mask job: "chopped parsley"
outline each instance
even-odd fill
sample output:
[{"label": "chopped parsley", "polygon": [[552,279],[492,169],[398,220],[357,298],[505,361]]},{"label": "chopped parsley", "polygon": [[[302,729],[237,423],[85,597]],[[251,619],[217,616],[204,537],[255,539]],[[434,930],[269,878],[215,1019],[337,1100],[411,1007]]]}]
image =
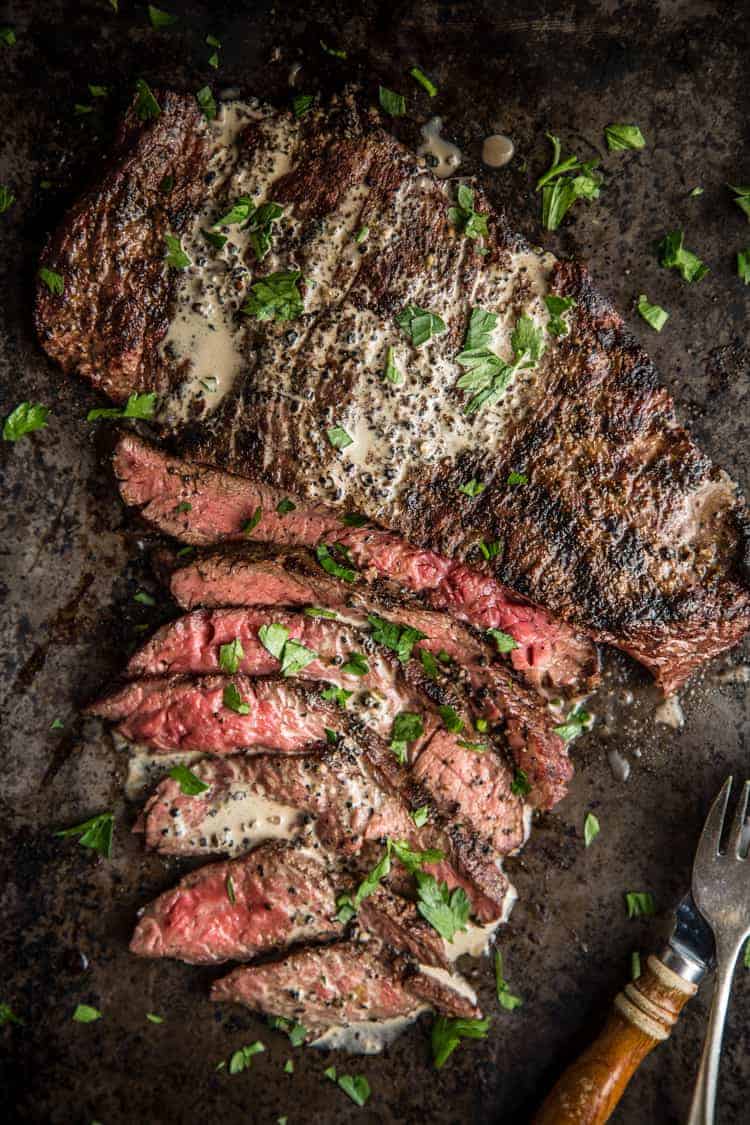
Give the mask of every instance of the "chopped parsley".
[{"label": "chopped parsley", "polygon": [[273,224],[283,216],[283,208],[280,204],[273,202],[267,202],[251,212],[249,221],[246,228],[249,234],[249,241],[258,261],[262,261],[270,249],[272,240],[272,232]]},{"label": "chopped parsley", "polygon": [[63,277],[58,273],[46,267],[41,267],[38,272],[39,278],[49,291],[55,295],[62,295],[64,291],[65,285]]},{"label": "chopped parsley", "polygon": [[64,723],[59,718],[55,718],[51,724],[49,729],[53,731],[58,731],[64,729]]},{"label": "chopped parsley", "polygon": [[114,813],[104,813],[93,817],[73,827],[58,831],[54,834],[59,837],[79,836],[78,842],[81,846],[89,848],[109,859],[112,854],[112,848]]},{"label": "chopped parsley", "polygon": [[349,583],[355,582],[358,576],[356,570],[339,563],[331,552],[335,549],[335,545],[319,544],[316,548],[316,557],[322,568],[331,575]]},{"label": "chopped parsley", "polygon": [[338,618],[338,614],[331,610],[318,607],[306,607],[303,612],[306,616],[313,618],[321,618],[334,620]]},{"label": "chopped parsley", "polygon": [[499,1005],[506,1010],[512,1011],[521,1006],[523,1002],[521,998],[510,993],[508,985],[503,976],[503,965],[502,956],[499,950],[495,950],[495,955],[494,962],[496,989],[496,993]]},{"label": "chopped parsley", "polygon": [[449,220],[458,232],[473,240],[488,237],[487,216],[474,210],[474,191],[465,184],[461,184],[457,191],[457,205],[449,208],[448,213]]},{"label": "chopped parsley", "polygon": [[658,305],[649,303],[647,296],[640,293],[637,303],[637,309],[642,318],[654,329],[659,333],[669,317],[669,313]]},{"label": "chopped parsley", "polygon": [[226,895],[232,905],[236,905],[236,898],[233,880],[231,874],[227,874],[225,882]]},{"label": "chopped parsley", "polygon": [[284,1065],[284,1073],[289,1074],[293,1074],[295,1070],[294,1063],[292,1059],[287,1059]]},{"label": "chopped parsley", "polygon": [[93,106],[87,104],[77,103],[74,106],[74,112],[75,116],[85,116],[89,114],[93,113]]},{"label": "chopped parsley", "polygon": [[178,764],[169,771],[168,776],[172,779],[178,782],[181,791],[183,795],[192,796],[197,796],[208,790],[210,786],[204,782],[191,770],[186,766],[182,764]]},{"label": "chopped parsley", "polygon": [[369,666],[367,661],[361,653],[353,652],[349,654],[347,661],[340,667],[343,673],[361,677],[369,673]]},{"label": "chopped parsley", "polygon": [[0,1005],[0,1027],[10,1023],[18,1025],[23,1025],[23,1020],[15,1014],[10,1006],[6,1003],[2,1002]]},{"label": "chopped parsley", "polygon": [[640,129],[637,125],[620,123],[607,125],[604,130],[605,138],[610,152],[634,149],[642,149],[646,146],[646,142]]},{"label": "chopped parsley", "polygon": [[430,97],[435,97],[438,91],[436,86],[418,66],[414,66],[409,71],[410,76],[423,87]]},{"label": "chopped parsley", "polygon": [[0,42],[2,42],[4,46],[9,47],[16,45],[17,39],[14,29],[5,25],[4,27],[0,27]]},{"label": "chopped parsley", "polygon": [[288,498],[282,498],[276,506],[276,511],[279,516],[283,517],[296,509],[296,504]]},{"label": "chopped parsley", "polygon": [[210,87],[206,85],[196,92],[196,99],[207,121],[211,121],[217,117],[217,105]]},{"label": "chopped parsley", "polygon": [[420,661],[425,672],[431,679],[436,680],[438,677],[439,670],[437,661],[432,653],[427,649],[422,646],[419,650],[419,655]]},{"label": "chopped parsley", "polygon": [[142,121],[153,119],[159,116],[161,112],[161,108],[145,80],[139,78],[136,82],[136,99],[134,105],[134,110],[138,118]]},{"label": "chopped parsley", "polygon": [[490,561],[496,558],[502,554],[503,544],[501,540],[492,540],[488,542],[481,540],[478,543],[479,548],[485,560]]},{"label": "chopped parsley", "polygon": [[221,670],[231,675],[236,674],[239,668],[241,662],[245,654],[241,642],[238,637],[230,642],[221,645],[219,649],[219,666]]},{"label": "chopped parsley", "polygon": [[312,107],[314,99],[313,95],[300,94],[293,98],[292,105],[294,116],[298,119],[305,115]]},{"label": "chopped parsley", "polygon": [[380,85],[379,90],[379,102],[382,109],[391,116],[404,116],[406,109],[405,99],[404,96]]},{"label": "chopped parsley", "polygon": [[584,837],[585,847],[588,848],[593,842],[600,832],[600,825],[597,817],[593,813],[588,812],[584,821]]},{"label": "chopped parsley", "polygon": [[444,1016],[438,1016],[433,1024],[431,1036],[431,1044],[434,1068],[438,1069],[442,1068],[447,1060],[463,1039],[486,1039],[490,1024],[489,1019],[468,1019],[464,1018],[450,1019]]},{"label": "chopped parsley", "polygon": [[[513,362],[509,364],[486,347],[467,347],[456,357],[457,361],[467,371],[457,381],[457,388],[474,392],[464,408],[465,414],[473,414],[485,406],[498,402],[518,372],[532,368],[536,365],[544,350],[543,333],[528,316],[522,315],[518,319],[511,335],[511,345],[513,353]],[[471,337],[471,322],[467,341],[467,345]]]},{"label": "chopped parsley", "polygon": [[15,197],[11,190],[5,185],[0,185],[0,214],[2,214],[9,210],[15,200]]},{"label": "chopped parsley", "polygon": [[743,963],[744,967],[750,969],[750,939],[749,937],[745,944],[743,958]]},{"label": "chopped parsley", "polygon": [[3,441],[15,442],[27,434],[41,429],[46,428],[49,411],[47,407],[41,404],[27,401],[21,403],[12,410],[5,419],[3,426]]},{"label": "chopped parsley", "polygon": [[422,736],[424,728],[421,716],[415,712],[404,711],[395,716],[392,727],[390,747],[401,764],[405,764],[407,757],[407,745]]},{"label": "chopped parsley", "polygon": [[736,186],[728,185],[730,189],[735,195],[734,202],[740,208],[750,221],[750,186]]},{"label": "chopped parsley", "polygon": [[354,527],[363,527],[368,523],[368,519],[365,515],[356,512],[352,513],[347,513],[342,517],[341,521],[345,526]]},{"label": "chopped parsley", "polygon": [[741,280],[746,284],[750,284],[750,248],[737,252],[737,273]]},{"label": "chopped parsley", "polygon": [[261,643],[271,655],[280,661],[284,647],[289,637],[289,630],[281,624],[277,623],[271,623],[260,627],[258,631],[258,636]]},{"label": "chopped parsley", "polygon": [[519,768],[516,768],[513,779],[511,783],[511,792],[516,796],[521,797],[525,797],[530,793],[532,788],[525,771]]},{"label": "chopped parsley", "polygon": [[247,222],[256,207],[249,196],[240,196],[232,206],[228,212],[217,220],[213,225],[214,228],[222,226],[228,226]]},{"label": "chopped parsley", "polygon": [[324,52],[333,57],[335,57],[343,60],[347,58],[347,54],[346,50],[341,49],[328,46],[322,39],[319,40],[320,46]]},{"label": "chopped parsley", "polygon": [[664,268],[676,268],[684,280],[690,283],[699,281],[709,272],[709,268],[691,251],[685,249],[683,245],[684,239],[684,231],[677,230],[668,233],[659,244],[660,263]]},{"label": "chopped parsley", "polygon": [[219,65],[219,56],[218,51],[221,47],[221,43],[218,38],[209,33],[204,40],[206,44],[215,48],[215,49],[209,57],[208,59],[208,63],[212,68],[217,69]]},{"label": "chopped parsley", "polygon": [[342,709],[346,709],[347,703],[349,699],[353,695],[353,691],[348,691],[336,685],[331,684],[320,693],[324,700],[337,703]]},{"label": "chopped parsley", "polygon": [[700,186],[695,186],[689,193],[689,198],[693,198],[701,196],[704,192],[704,188]]},{"label": "chopped parsley", "polygon": [[170,233],[165,233],[164,240],[166,244],[167,250],[165,257],[165,261],[168,266],[177,269],[184,269],[191,265],[191,260],[182,247],[180,238]]},{"label": "chopped parsley", "polygon": [[152,27],[159,29],[170,26],[178,21],[178,17],[171,14],[152,5],[148,5],[148,11],[149,17]]},{"label": "chopped parsley", "polygon": [[436,314],[415,305],[407,305],[396,318],[397,324],[411,340],[414,347],[419,347],[426,342],[434,335],[443,333],[446,329],[445,322]]},{"label": "chopped parsley", "polygon": [[631,954],[631,980],[637,980],[641,974],[641,962],[640,953],[634,950]]},{"label": "chopped parsley", "polygon": [[164,1022],[163,1017],[153,1013],[146,1013],[146,1019],[150,1022],[154,1024],[160,1024]]},{"label": "chopped parsley", "polygon": [[109,89],[107,86],[94,84],[88,84],[89,91],[92,97],[97,98],[103,98],[109,96]]},{"label": "chopped parsley", "polygon": [[394,385],[400,385],[403,381],[403,375],[396,366],[393,347],[389,345],[386,355],[386,364],[384,372],[385,379]]},{"label": "chopped parsley", "polygon": [[452,733],[458,733],[464,728],[464,721],[451,705],[439,705],[438,710],[446,730]]},{"label": "chopped parsley", "polygon": [[230,1074],[234,1075],[242,1072],[250,1067],[253,1056],[265,1051],[265,1047],[263,1043],[258,1040],[253,1043],[242,1047],[233,1053],[230,1059],[228,1069]]},{"label": "chopped parsley", "polygon": [[360,228],[354,238],[355,244],[360,245],[366,240],[369,234],[369,227],[365,225]]},{"label": "chopped parsley", "polygon": [[572,297],[561,297],[554,294],[549,294],[544,298],[549,317],[547,328],[549,334],[556,337],[562,337],[568,334],[569,326],[564,316],[576,303]]},{"label": "chopped parsley", "polygon": [[473,478],[464,485],[459,486],[458,491],[463,494],[471,498],[475,498],[481,494],[485,489],[486,485],[475,478]]},{"label": "chopped parsley", "polygon": [[139,589],[133,597],[133,599],[136,603],[151,607],[156,606],[156,600],[152,595],[145,591]]},{"label": "chopped parsley", "polygon": [[518,642],[509,634],[501,630],[494,628],[487,630],[487,634],[494,640],[499,653],[507,653],[516,649],[519,647]]},{"label": "chopped parsley", "polygon": [[457,739],[457,745],[474,753],[483,754],[488,750],[488,744],[480,742],[473,742],[461,739]]},{"label": "chopped parsley", "polygon": [[87,1023],[94,1022],[102,1018],[102,1012],[95,1007],[85,1004],[78,1004],[75,1009],[72,1018],[74,1022]]},{"label": "chopped parsley", "polygon": [[414,628],[386,620],[374,614],[369,614],[367,619],[371,629],[372,640],[395,652],[400,662],[405,663],[410,659],[414,645],[418,641],[426,638],[426,634]]},{"label": "chopped parsley", "polygon": [[296,674],[317,658],[317,654],[295,639],[290,639],[289,629],[278,623],[272,623],[261,626],[258,632],[259,639],[268,652],[281,662],[281,675],[288,676]]},{"label": "chopped parsley", "polygon": [[654,896],[649,892],[627,892],[625,897],[628,915],[630,919],[642,916],[650,916],[655,914],[656,910]]},{"label": "chopped parsley", "polygon": [[273,1028],[286,1033],[293,1047],[301,1046],[304,1043],[308,1033],[307,1029],[303,1024],[285,1017],[277,1016],[269,1018],[269,1025]]},{"label": "chopped parsley", "polygon": [[362,1075],[351,1075],[345,1074],[338,1077],[337,1082],[339,1086],[349,1097],[355,1104],[361,1107],[365,1105],[371,1096],[371,1089],[368,1081],[366,1077]]},{"label": "chopped parsley", "polygon": [[471,907],[469,900],[463,888],[457,887],[450,890],[445,882],[438,882],[434,876],[417,871],[415,875],[418,886],[417,910],[425,919],[446,941],[452,942],[457,932],[466,930]]},{"label": "chopped parsley", "polygon": [[242,313],[256,317],[261,320],[274,319],[278,321],[288,321],[302,314],[304,307],[303,300],[298,288],[301,271],[277,271],[260,279],[251,286],[250,294],[241,309]]},{"label": "chopped parsley", "polygon": [[554,733],[558,734],[565,742],[569,741],[579,736],[590,727],[594,717],[579,705],[569,712],[564,723],[554,727]]},{"label": "chopped parsley", "polygon": [[427,822],[429,818],[429,807],[425,805],[411,812],[410,815],[413,822],[417,828],[423,827]]},{"label": "chopped parsley", "polygon": [[512,486],[528,484],[528,478],[526,474],[520,473],[515,471],[511,471],[508,476],[507,481],[507,485]]},{"label": "chopped parsley", "polygon": [[560,139],[550,133],[546,134],[553,146],[553,156],[550,168],[537,180],[536,191],[542,191],[542,224],[546,230],[555,231],[572,205],[579,199],[590,200],[598,198],[602,181],[601,175],[596,172],[597,161],[581,162],[574,154],[562,159]]},{"label": "chopped parsley", "polygon": [[240,715],[245,715],[249,714],[251,709],[249,704],[243,701],[235,684],[230,682],[224,687],[222,700],[224,706]]},{"label": "chopped parsley", "polygon": [[154,392],[141,394],[135,393],[130,395],[124,408],[97,408],[89,411],[86,420],[89,422],[104,418],[128,418],[149,419],[153,417],[155,412],[156,396]]},{"label": "chopped parsley", "polygon": [[341,450],[353,444],[353,440],[346,430],[339,426],[327,429],[326,434],[329,442],[333,448]]},{"label": "chopped parsley", "polygon": [[243,534],[248,535],[257,527],[261,520],[262,516],[262,507],[258,506],[251,517],[243,525],[241,529]]}]

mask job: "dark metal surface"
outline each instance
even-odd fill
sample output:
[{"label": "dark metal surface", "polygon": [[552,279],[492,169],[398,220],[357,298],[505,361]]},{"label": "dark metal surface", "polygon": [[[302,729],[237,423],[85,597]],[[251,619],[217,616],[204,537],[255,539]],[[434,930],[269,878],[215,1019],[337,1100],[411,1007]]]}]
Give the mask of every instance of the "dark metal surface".
[{"label": "dark metal surface", "polygon": [[[600,287],[614,298],[655,357],[702,445],[749,489],[747,293],[735,274],[734,254],[750,242],[750,230],[723,184],[748,182],[748,24],[742,4],[687,2],[376,4],[186,4],[163,0],[181,22],[165,32],[150,29],[144,6],[121,0],[119,16],[105,0],[18,2],[0,16],[18,34],[15,48],[1,48],[2,172],[18,200],[0,222],[2,316],[0,414],[27,397],[48,403],[54,413],[46,431],[2,450],[2,714],[0,995],[25,1021],[0,1030],[7,1119],[32,1122],[172,1123],[310,1121],[524,1121],[561,1068],[589,1039],[605,1006],[629,973],[630,951],[659,948],[673,903],[689,878],[691,858],[707,803],[726,773],[747,774],[747,685],[722,679],[723,661],[684,692],[685,730],[654,724],[654,694],[642,672],[611,656],[595,734],[575,746],[577,776],[568,799],[539,822],[523,855],[508,865],[521,897],[501,940],[508,979],[525,1004],[512,1014],[496,1008],[488,961],[472,972],[494,1027],[487,1042],[464,1046],[438,1074],[429,1068],[425,1027],[415,1027],[380,1059],[334,1059],[340,1070],[368,1075],[374,1096],[360,1111],[322,1075],[331,1059],[297,1049],[247,1014],[214,1008],[206,999],[209,973],[183,965],[139,962],[125,948],[137,907],[176,878],[177,866],[147,856],[127,831],[135,813],[122,799],[123,764],[99,727],[76,724],[75,707],[119,668],[138,636],[133,627],[158,620],[160,611],[132,604],[132,595],[146,573],[138,541],[116,498],[84,417],[93,396],[44,361],[29,325],[31,281],[42,238],[102,160],[113,123],[137,76],[190,89],[231,87],[286,100],[289,66],[301,61],[300,90],[336,90],[351,80],[408,91],[409,116],[397,128],[410,143],[428,114],[439,113],[466,156],[462,172],[478,174],[530,239],[589,260]],[[650,143],[645,152],[606,156],[607,183],[598,204],[579,206],[558,236],[542,236],[532,182],[549,157],[545,129],[561,135],[566,149],[602,155],[605,123],[638,121]],[[708,1002],[705,987],[668,1042],[648,1059],[615,1115],[621,1125],[684,1120]],[[727,1034],[720,1093],[722,1123],[747,1121],[750,977],[740,968]],[[693,288],[657,266],[652,242],[677,225],[713,272]],[[109,807],[118,813],[114,859],[102,861],[51,831]],[[498,130],[513,136],[519,155],[500,173],[480,168],[483,135]],[[234,1048],[260,1037],[268,1048],[245,1074],[231,1077],[214,1069]],[[642,291],[672,314],[659,337],[633,314],[633,299]],[[651,890],[659,907],[657,919],[627,921],[622,894],[629,890]],[[97,114],[76,119],[73,103],[89,103],[87,82],[110,85],[113,93]],[[440,96],[430,101],[404,74],[417,61],[438,81]],[[615,746],[634,767],[628,783],[613,780],[606,756]],[[105,1018],[87,1026],[70,1021],[79,1000],[101,1007]],[[582,843],[585,810],[595,810],[603,831],[588,851]],[[222,39],[220,70],[208,68],[207,31]],[[349,50],[345,63],[320,52],[319,38]],[[281,1068],[293,1054],[297,1070],[291,1078]],[[55,717],[65,720],[65,733],[49,732]],[[148,1010],[164,1016],[161,1026],[146,1022]]]}]

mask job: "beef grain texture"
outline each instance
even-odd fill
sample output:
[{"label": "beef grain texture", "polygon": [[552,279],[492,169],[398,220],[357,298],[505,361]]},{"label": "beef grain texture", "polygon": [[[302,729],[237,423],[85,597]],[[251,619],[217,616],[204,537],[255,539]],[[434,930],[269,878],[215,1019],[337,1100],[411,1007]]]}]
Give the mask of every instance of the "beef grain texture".
[{"label": "beef grain texture", "polygon": [[[42,346],[68,371],[77,370],[119,401],[134,390],[164,390],[180,377],[180,368],[159,353],[175,288],[161,264],[165,224],[187,229],[199,198],[218,214],[254,170],[280,167],[270,158],[282,142],[289,163],[260,186],[284,208],[285,221],[275,232],[272,265],[247,261],[255,274],[294,268],[317,284],[303,287],[304,311],[294,323],[244,318],[245,364],[232,389],[210,415],[199,401],[190,423],[177,437],[183,453],[314,502],[357,510],[415,544],[456,560],[476,560],[476,542],[501,540],[504,550],[482,569],[578,629],[627,651],[652,671],[666,692],[676,689],[702,661],[738,641],[750,625],[748,517],[734,485],[692,442],[654,368],[580,265],[534,254],[506,229],[479,192],[474,203],[488,218],[487,255],[451,227],[448,192],[372,118],[360,115],[351,101],[303,117],[272,113],[248,125],[238,144],[235,170],[221,181],[222,198],[209,198],[203,180],[211,153],[209,130],[189,95],[161,94],[165,112],[143,125],[129,112],[110,171],[64,220],[41,259],[66,279],[62,297],[39,286],[35,318]],[[548,292],[574,298],[566,337],[548,340],[545,356],[499,403],[467,417],[456,361],[473,305],[499,313],[501,334],[491,342],[505,358],[517,316],[530,310],[544,319],[541,298]],[[442,316],[447,330],[416,349],[398,329],[394,317],[410,303]],[[354,431],[360,422],[370,431],[365,458],[332,448],[325,431],[334,423]],[[179,206],[164,203],[157,188],[160,173],[181,171]],[[394,346],[406,382],[401,390],[382,378],[388,346]],[[473,498],[458,490],[473,477],[485,487]],[[366,226],[371,234],[352,254],[355,231]],[[529,483],[509,488],[509,472],[522,471]],[[342,251],[329,254],[333,231]]]}]

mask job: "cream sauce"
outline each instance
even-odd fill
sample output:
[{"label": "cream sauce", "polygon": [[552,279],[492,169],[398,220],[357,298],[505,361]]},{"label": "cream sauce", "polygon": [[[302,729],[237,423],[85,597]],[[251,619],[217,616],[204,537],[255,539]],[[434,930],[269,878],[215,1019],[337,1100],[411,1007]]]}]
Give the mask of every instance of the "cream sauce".
[{"label": "cream sauce", "polygon": [[720,673],[717,678],[719,682],[734,684],[738,683],[743,684],[750,683],[750,665],[745,664],[741,664],[729,668]]},{"label": "cream sauce", "polygon": [[442,119],[436,116],[420,129],[424,140],[417,150],[418,155],[428,157],[432,173],[439,178],[447,178],[455,173],[462,160],[461,149],[441,135]]},{"label": "cream sauce", "polygon": [[420,964],[419,969],[422,974],[431,978],[468,1000],[473,1004],[477,1003],[476,993],[465,978],[458,974],[439,967],[424,965]]},{"label": "cream sauce", "polygon": [[672,696],[663,702],[655,709],[654,718],[656,722],[670,727],[674,729],[682,729],[685,722],[685,716],[679,700],[676,696]]},{"label": "cream sauce", "polygon": [[396,1040],[404,1030],[416,1021],[420,1014],[429,1010],[426,1005],[419,1005],[410,1015],[382,1021],[362,1021],[355,1024],[330,1028],[310,1044],[313,1047],[326,1050],[341,1049],[353,1054],[377,1054]]},{"label": "cream sauce", "polygon": [[116,733],[113,736],[116,748],[129,754],[125,787],[125,797],[131,801],[140,801],[146,798],[159,782],[177,763],[189,766],[204,756],[199,752],[187,752],[171,754],[156,754],[147,747],[130,743]]},{"label": "cream sauce", "polygon": [[170,829],[175,836],[183,837],[189,830],[190,838],[190,853],[195,854],[220,852],[229,855],[241,854],[263,841],[278,839],[294,840],[303,834],[310,819],[298,809],[249,792],[246,786],[240,785],[230,792],[222,804],[209,810],[205,818],[197,825],[186,830],[179,816],[174,818]]},{"label": "cream sauce", "polygon": [[626,782],[630,775],[631,767],[629,762],[618,750],[614,749],[608,752],[608,760],[612,774],[617,781]]},{"label": "cream sauce", "polygon": [[495,168],[503,167],[511,161],[515,151],[513,141],[507,136],[500,134],[493,134],[485,138],[482,148],[482,160],[485,165]]}]

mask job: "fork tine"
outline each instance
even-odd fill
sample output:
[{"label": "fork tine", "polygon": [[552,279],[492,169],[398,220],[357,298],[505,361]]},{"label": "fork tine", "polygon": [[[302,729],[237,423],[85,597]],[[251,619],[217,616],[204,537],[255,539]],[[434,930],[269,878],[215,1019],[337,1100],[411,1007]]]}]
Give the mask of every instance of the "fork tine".
[{"label": "fork tine", "polygon": [[741,857],[744,827],[750,790],[750,781],[746,780],[743,786],[728,841],[727,850],[727,855]]},{"label": "fork tine", "polygon": [[720,792],[714,801],[706,819],[696,852],[693,870],[694,878],[698,871],[711,865],[718,855],[725,815],[733,780],[731,774],[726,780]]}]

